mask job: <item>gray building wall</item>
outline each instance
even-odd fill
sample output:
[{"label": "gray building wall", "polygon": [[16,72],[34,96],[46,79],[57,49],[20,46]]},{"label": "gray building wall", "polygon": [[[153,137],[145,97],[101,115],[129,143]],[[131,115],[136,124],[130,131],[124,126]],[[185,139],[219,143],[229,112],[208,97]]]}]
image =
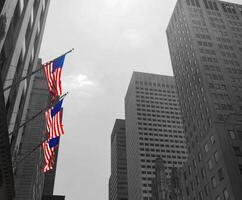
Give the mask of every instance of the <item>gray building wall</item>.
[{"label": "gray building wall", "polygon": [[189,157],[182,178],[184,199],[235,199],[233,200],[241,199],[242,195],[241,189],[242,185],[242,131],[241,120],[242,108],[242,88],[241,86],[242,74],[242,6],[235,4],[214,0],[178,0],[167,29],[167,35],[171,57],[184,123]]},{"label": "gray building wall", "polygon": [[[49,5],[49,0],[10,0],[6,0],[1,13],[1,15],[6,16],[7,22],[6,20],[5,34],[3,38],[0,42],[0,67],[4,88],[13,84],[22,77],[36,69],[39,51],[42,38]],[[27,92],[32,83],[32,79],[30,78],[25,81],[23,81],[10,89],[4,92],[7,115],[8,130],[11,132],[23,121],[26,116],[26,107],[28,99]],[[22,129],[18,130],[10,137],[12,148],[12,154],[14,155],[17,153],[21,139]]]},{"label": "gray building wall", "polygon": [[152,193],[151,191],[152,181],[155,175],[154,166],[154,162],[157,157],[161,157],[164,161],[166,175],[169,179],[172,167],[172,166],[181,167],[186,160],[186,149],[183,126],[180,114],[180,109],[174,82],[173,77],[138,72],[134,72],[125,98],[125,116],[127,155],[128,177],[128,189],[129,199],[136,200],[142,199],[147,200],[151,199]]},{"label": "gray building wall", "polygon": [[125,125],[125,120],[120,119],[116,119],[111,136],[111,174],[109,182],[109,193],[110,195],[109,200],[128,200],[128,190],[127,169],[126,147]]},{"label": "gray building wall", "polygon": [[[44,179],[45,175],[42,171],[43,165],[43,155],[42,148],[40,147],[23,161],[24,162],[17,163],[14,176],[15,180],[16,200],[42,200],[42,193],[44,186]],[[46,133],[45,134],[46,128],[44,114],[41,114],[36,118],[26,125],[24,129],[24,134],[21,141],[19,150],[18,159],[19,160],[34,149],[38,145],[43,141],[44,141]],[[49,103],[49,92],[47,87],[47,83],[43,71],[41,71],[36,74],[34,78],[32,90],[30,90],[30,98],[27,115],[27,120],[29,119],[41,110],[46,108]],[[41,65],[41,61],[40,59],[38,67],[42,66]]]},{"label": "gray building wall", "polygon": [[[45,22],[50,0],[5,0],[0,2],[0,24],[1,28],[0,35],[0,73],[4,88],[16,83],[17,80],[29,73],[36,68],[40,46],[43,34]],[[8,132],[10,133],[18,127],[21,123],[25,121],[27,111],[28,103],[30,97],[27,95],[32,86],[33,78],[30,78],[14,86],[4,92],[4,96],[6,111],[7,124]],[[19,130],[14,132],[9,138],[9,142],[11,146],[12,161],[16,163],[16,161],[22,139],[23,127]],[[3,169],[3,163],[0,163],[0,169]],[[8,168],[11,164],[10,162]]]}]

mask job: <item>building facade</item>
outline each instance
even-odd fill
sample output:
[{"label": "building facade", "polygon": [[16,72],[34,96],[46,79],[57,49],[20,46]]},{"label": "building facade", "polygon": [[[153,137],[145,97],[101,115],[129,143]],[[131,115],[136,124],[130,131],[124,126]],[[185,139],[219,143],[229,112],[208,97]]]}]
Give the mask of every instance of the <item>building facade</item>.
[{"label": "building facade", "polygon": [[154,162],[160,156],[164,162],[166,177],[170,178],[171,170],[173,166],[178,167],[182,167],[186,160],[187,156],[184,134],[177,94],[173,77],[138,72],[134,72],[131,79],[125,99],[125,124],[126,128],[128,179],[128,189],[129,199],[136,200],[148,200],[152,199],[152,180],[155,176],[155,171]]},{"label": "building facade", "polygon": [[[0,63],[1,75],[4,88],[16,83],[16,81],[35,70],[37,65],[39,52],[45,25],[49,4],[49,0],[6,0],[3,5],[1,16],[6,17],[5,29],[4,33],[5,33],[0,41]],[[32,83],[33,79],[29,78],[19,84],[15,85],[9,89],[4,91],[8,128],[9,133],[11,133],[25,120],[26,114],[27,96],[27,92]],[[13,155],[17,154],[23,131],[23,129],[18,130],[13,133],[10,138],[11,146]]]},{"label": "building facade", "polygon": [[109,200],[128,200],[128,189],[127,172],[127,168],[126,149],[126,145],[125,124],[125,120],[120,119],[116,119],[111,136],[111,175],[109,181]]},{"label": "building facade", "polygon": [[170,200],[169,183],[165,171],[165,167],[162,158],[158,157],[155,161],[154,165],[155,167],[155,176],[152,180],[152,200]]},{"label": "building facade", "polygon": [[[41,200],[45,181],[45,175],[42,171],[43,165],[43,155],[42,148],[38,148],[37,150],[30,155],[22,162],[13,163],[15,168],[14,172],[15,190],[15,200],[23,200],[21,199],[30,200]],[[44,116],[44,114],[41,114],[24,127],[24,134],[21,141],[21,144],[18,155],[18,161],[20,160],[37,146],[45,140],[46,130],[46,126]],[[49,102],[49,93],[45,76],[42,70],[35,75],[32,88],[29,92],[30,92],[30,96],[28,110],[26,119],[31,119],[35,114],[44,109],[48,106]],[[41,61],[39,58],[38,67],[42,66],[41,65]]]},{"label": "building facade", "polygon": [[[28,99],[31,97],[27,95],[33,83],[33,78],[29,78],[17,85],[16,82],[27,74],[35,70],[37,65],[40,46],[42,38],[50,0],[4,0],[0,2],[0,72],[4,93],[4,101],[6,112],[6,119],[9,136],[9,142],[13,163],[15,163],[22,143],[22,137],[24,128],[17,130],[18,126],[25,121],[27,114]],[[0,163],[0,169],[6,171],[5,168],[6,160]],[[7,197],[11,200],[15,194],[11,194]],[[3,175],[3,182],[9,182]],[[12,163],[10,162],[7,166],[11,168]],[[13,84],[13,88],[5,89]],[[0,192],[2,189],[0,185]]]},{"label": "building facade", "polygon": [[222,199],[239,200],[242,196],[242,123],[241,119],[242,113],[242,21],[242,6],[236,4],[214,0],[178,0],[167,29],[167,35],[175,79],[184,123],[185,133],[188,149],[188,160],[182,176],[183,194],[185,200],[196,199],[220,200]]}]

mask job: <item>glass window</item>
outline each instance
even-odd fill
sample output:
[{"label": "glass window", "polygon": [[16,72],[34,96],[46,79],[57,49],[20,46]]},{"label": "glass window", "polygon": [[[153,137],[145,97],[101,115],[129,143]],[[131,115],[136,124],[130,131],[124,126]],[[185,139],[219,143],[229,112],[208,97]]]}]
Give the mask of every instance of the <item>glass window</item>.
[{"label": "glass window", "polygon": [[222,168],[221,167],[218,171],[218,176],[220,181],[222,181],[224,178],[224,176]]},{"label": "glass window", "polygon": [[206,177],[205,176],[205,171],[202,167],[201,172],[202,178]]},{"label": "glass window", "polygon": [[229,130],[228,132],[231,139],[235,139],[236,137],[235,136],[235,132],[233,130]]},{"label": "glass window", "polygon": [[239,164],[240,175],[241,174],[242,176],[242,164]]},{"label": "glass window", "polygon": [[210,170],[213,168],[212,162],[211,158],[208,162],[208,166]]},{"label": "glass window", "polygon": [[241,156],[242,156],[240,148],[237,146],[233,146],[234,151],[236,156],[240,157]]},{"label": "glass window", "polygon": [[212,186],[215,188],[217,185],[216,179],[214,175],[211,179]]},{"label": "glass window", "polygon": [[214,154],[214,158],[217,163],[219,160],[219,156],[217,150]]},{"label": "glass window", "polygon": [[200,152],[198,154],[198,160],[201,161],[202,160],[202,156]]},{"label": "glass window", "polygon": [[209,148],[208,149],[208,144],[205,144],[204,148],[206,153],[208,152]]},{"label": "glass window", "polygon": [[225,200],[229,200],[230,198],[229,197],[229,193],[226,187],[223,192],[224,198]]},{"label": "glass window", "polygon": [[204,187],[204,192],[207,197],[208,195],[208,186],[206,184]]},{"label": "glass window", "polygon": [[216,198],[216,200],[221,200],[221,197],[218,195]]},{"label": "glass window", "polygon": [[213,135],[212,135],[210,139],[212,144],[216,143],[215,142],[215,139]]}]

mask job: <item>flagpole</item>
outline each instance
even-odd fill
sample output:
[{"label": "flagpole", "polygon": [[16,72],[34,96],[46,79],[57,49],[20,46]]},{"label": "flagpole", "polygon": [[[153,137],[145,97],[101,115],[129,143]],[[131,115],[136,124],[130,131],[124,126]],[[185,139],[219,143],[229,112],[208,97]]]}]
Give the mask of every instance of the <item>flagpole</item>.
[{"label": "flagpole", "polygon": [[[52,104],[49,105],[43,109],[41,110],[36,114],[28,120],[24,122],[24,123],[20,125],[11,132],[10,131],[9,136],[13,135],[16,131],[27,124],[31,121],[33,120],[45,111],[51,108],[52,106]],[[53,104],[57,103],[59,100],[65,98],[66,95],[67,97],[68,93],[68,92],[58,98],[56,100]]]},{"label": "flagpole", "polygon": [[21,159],[18,161],[16,161],[16,163],[15,167],[23,161],[29,156],[33,153],[46,141],[48,140],[46,139],[44,140],[40,143],[27,154]]},{"label": "flagpole", "polygon": [[[44,67],[40,67],[42,68],[39,68],[36,70],[30,73],[23,77],[19,80],[13,84],[3,89],[4,92],[11,88],[12,87],[19,84],[21,82],[34,74],[44,69]],[[51,62],[61,57],[62,56],[69,54],[70,53],[75,50],[74,49],[73,47],[72,49],[61,55],[61,56],[57,57],[54,59],[48,62]],[[41,65],[43,66],[47,63],[43,64]]]}]

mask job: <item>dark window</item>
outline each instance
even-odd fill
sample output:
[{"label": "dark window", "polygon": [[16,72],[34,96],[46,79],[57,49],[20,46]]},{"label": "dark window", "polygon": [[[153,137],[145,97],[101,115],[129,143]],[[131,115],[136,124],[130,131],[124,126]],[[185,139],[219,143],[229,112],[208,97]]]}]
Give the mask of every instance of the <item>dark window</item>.
[{"label": "dark window", "polygon": [[211,179],[212,186],[215,188],[217,185],[216,179],[214,175]]},{"label": "dark window", "polygon": [[234,151],[236,156],[240,157],[241,156],[242,156],[240,148],[237,146],[233,146]]},{"label": "dark window", "polygon": [[240,175],[241,174],[242,176],[242,164],[239,164]]},{"label": "dark window", "polygon": [[211,1],[208,1],[209,6],[211,10],[215,10],[213,8],[213,5]]},{"label": "dark window", "polygon": [[204,192],[207,197],[208,195],[208,186],[206,184],[204,187]]},{"label": "dark window", "polygon": [[220,181],[222,181],[224,178],[224,176],[222,168],[221,167],[218,171],[218,176]]},{"label": "dark window", "polygon": [[0,168],[0,187],[2,187],[3,183],[2,170]]},{"label": "dark window", "polygon": [[208,3],[207,0],[203,0],[204,3],[206,8],[209,9]]},{"label": "dark window", "polygon": [[217,3],[215,2],[213,2],[213,5],[216,11],[217,10],[218,11],[219,10],[217,6]]},{"label": "dark window", "polygon": [[195,4],[194,0],[191,0],[192,6],[195,6]]},{"label": "dark window", "polygon": [[189,187],[186,187],[186,192],[188,197],[190,193],[189,192]]},{"label": "dark window", "polygon": [[5,0],[1,0],[0,3],[0,13],[1,13],[4,3],[5,5]]},{"label": "dark window", "polygon": [[198,0],[195,0],[197,8],[198,7],[200,7],[200,4]]}]

